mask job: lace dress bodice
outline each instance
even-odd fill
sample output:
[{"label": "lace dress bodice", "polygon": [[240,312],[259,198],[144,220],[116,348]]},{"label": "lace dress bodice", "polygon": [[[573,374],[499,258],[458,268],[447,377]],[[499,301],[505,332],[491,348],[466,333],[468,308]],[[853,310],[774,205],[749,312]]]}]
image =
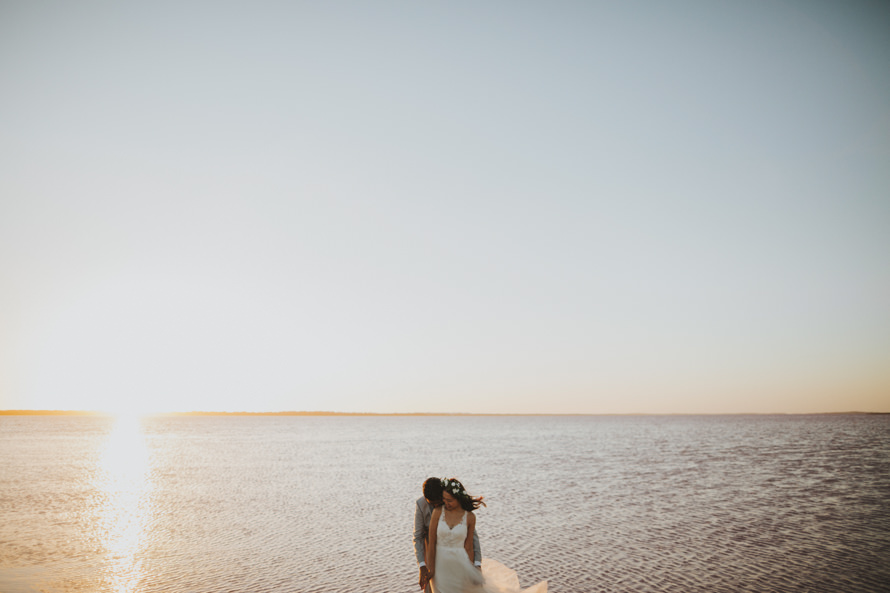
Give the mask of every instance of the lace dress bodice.
[{"label": "lace dress bodice", "polygon": [[445,514],[443,510],[439,517],[439,522],[437,528],[437,546],[463,549],[467,534],[467,514],[465,510],[459,522],[453,529],[449,527],[445,519]]}]

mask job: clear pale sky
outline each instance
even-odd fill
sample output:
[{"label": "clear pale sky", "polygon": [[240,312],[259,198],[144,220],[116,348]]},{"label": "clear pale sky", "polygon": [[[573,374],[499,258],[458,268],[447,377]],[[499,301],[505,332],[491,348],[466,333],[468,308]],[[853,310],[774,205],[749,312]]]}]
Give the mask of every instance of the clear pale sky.
[{"label": "clear pale sky", "polygon": [[396,412],[667,413],[890,411],[890,6],[879,1],[379,2],[39,2],[0,1],[0,409],[77,409]]}]

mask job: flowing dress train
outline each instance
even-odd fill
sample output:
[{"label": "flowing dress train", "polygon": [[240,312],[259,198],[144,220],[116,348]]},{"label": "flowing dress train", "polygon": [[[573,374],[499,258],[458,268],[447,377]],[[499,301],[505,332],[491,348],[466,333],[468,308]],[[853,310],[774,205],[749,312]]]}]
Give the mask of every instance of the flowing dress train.
[{"label": "flowing dress train", "polygon": [[444,518],[444,513],[440,513],[436,534],[437,539],[434,574],[432,585],[432,593],[547,593],[547,581],[543,581],[527,589],[521,589],[517,575],[514,571],[494,560],[484,559],[481,572],[470,560],[464,547],[467,534],[466,511],[459,522],[451,529]]}]

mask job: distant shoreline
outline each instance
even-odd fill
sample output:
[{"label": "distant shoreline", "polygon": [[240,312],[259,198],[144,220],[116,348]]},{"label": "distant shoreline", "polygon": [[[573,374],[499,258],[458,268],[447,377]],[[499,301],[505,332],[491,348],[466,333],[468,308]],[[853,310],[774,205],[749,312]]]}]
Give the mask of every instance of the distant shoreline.
[{"label": "distant shoreline", "polygon": [[[413,417],[495,417],[499,416],[560,417],[629,416],[794,416],[817,415],[888,415],[890,412],[848,411],[844,412],[756,413],[752,412],[734,413],[568,413],[387,413],[361,412],[305,411],[247,412],[189,411],[191,412],[163,412],[140,414],[145,416],[164,417],[225,416],[301,416],[305,417],[334,416],[352,417],[357,416],[371,416],[392,417],[396,416]],[[75,410],[0,410],[0,416],[24,415],[33,416],[78,416],[111,417],[118,415],[110,412]]]}]

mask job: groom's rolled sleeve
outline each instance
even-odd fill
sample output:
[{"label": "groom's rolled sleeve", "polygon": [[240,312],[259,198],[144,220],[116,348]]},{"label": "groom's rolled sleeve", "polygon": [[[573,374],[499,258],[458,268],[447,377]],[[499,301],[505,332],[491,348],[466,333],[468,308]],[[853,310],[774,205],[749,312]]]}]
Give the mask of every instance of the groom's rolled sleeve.
[{"label": "groom's rolled sleeve", "polygon": [[414,528],[414,538],[413,538],[416,557],[418,566],[425,566],[425,533],[426,527],[424,521],[424,515],[418,503],[415,507]]}]

